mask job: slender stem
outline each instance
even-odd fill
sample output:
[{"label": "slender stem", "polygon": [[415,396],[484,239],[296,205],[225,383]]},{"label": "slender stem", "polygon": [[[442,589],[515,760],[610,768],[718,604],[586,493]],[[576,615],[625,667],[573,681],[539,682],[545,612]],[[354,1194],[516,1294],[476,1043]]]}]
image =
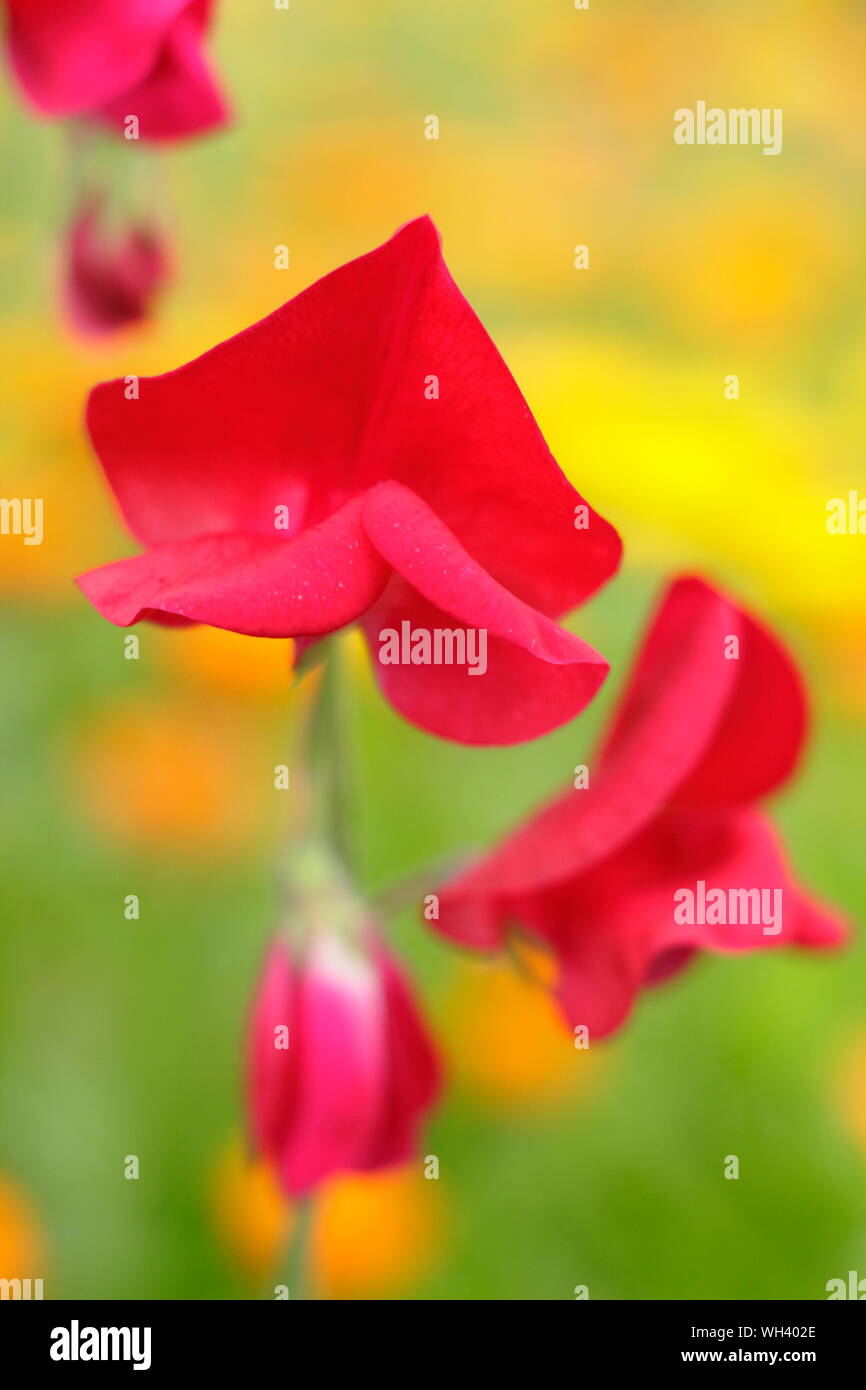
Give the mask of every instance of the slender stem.
[{"label": "slender stem", "polygon": [[346,674],[343,669],[343,656],[338,639],[332,639],[325,662],[313,717],[310,740],[315,818],[320,833],[338,856],[347,872],[351,873],[354,857],[354,846],[352,832],[352,750],[346,694]]},{"label": "slender stem", "polygon": [[539,986],[545,990],[549,989],[549,983],[543,977],[525,957],[518,948],[515,931],[511,930],[507,932],[505,940],[506,953],[520,976],[529,983]]},{"label": "slender stem", "polygon": [[310,1250],[313,1219],[313,1200],[311,1195],[297,1200],[295,1225],[287,1262],[286,1281],[290,1300],[309,1300],[313,1298],[310,1274]]},{"label": "slender stem", "polygon": [[[294,932],[301,937],[325,916],[330,926],[345,917],[345,926],[352,927],[359,908],[350,888],[353,858],[352,815],[352,750],[345,674],[339,639],[330,639],[309,727],[305,731],[312,797],[312,834],[294,846],[289,869],[289,909]],[[313,1197],[309,1195],[296,1201],[294,1231],[288,1255],[285,1280],[290,1300],[314,1298],[310,1269],[310,1249],[313,1220]]]},{"label": "slender stem", "polygon": [[411,907],[417,907],[429,893],[434,892],[454,876],[467,857],[450,854],[428,862],[424,867],[397,880],[375,894],[372,900],[377,913],[382,919],[388,919]]}]

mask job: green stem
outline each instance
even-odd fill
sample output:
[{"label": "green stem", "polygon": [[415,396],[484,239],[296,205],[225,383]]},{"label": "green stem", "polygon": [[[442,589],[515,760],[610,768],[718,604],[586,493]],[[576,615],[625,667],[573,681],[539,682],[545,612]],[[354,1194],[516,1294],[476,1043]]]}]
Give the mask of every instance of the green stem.
[{"label": "green stem", "polygon": [[538,986],[547,991],[549,987],[547,983],[542,977],[520,953],[515,943],[515,932],[511,930],[507,933],[505,941],[506,953],[518,974],[529,983]]},{"label": "green stem", "polygon": [[286,1274],[286,1283],[291,1301],[302,1300],[310,1301],[314,1296],[311,1291],[311,1282],[309,1264],[311,1237],[313,1217],[313,1199],[309,1196],[298,1200],[296,1207],[296,1222],[288,1258]]},{"label": "green stem", "polygon": [[353,755],[347,694],[347,684],[339,638],[331,639],[325,661],[312,722],[310,746],[313,786],[314,820],[319,833],[331,847],[347,872],[351,874],[354,858],[354,846],[352,833],[352,811]]}]

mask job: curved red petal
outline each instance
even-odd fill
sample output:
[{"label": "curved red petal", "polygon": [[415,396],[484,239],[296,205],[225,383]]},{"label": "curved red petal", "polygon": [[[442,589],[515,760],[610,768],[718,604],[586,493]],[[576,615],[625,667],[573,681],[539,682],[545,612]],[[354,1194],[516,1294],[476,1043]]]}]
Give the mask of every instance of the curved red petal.
[{"label": "curved red petal", "polygon": [[[372,543],[397,573],[363,624],[373,652],[376,676],[386,696],[406,718],[435,734],[474,744],[506,744],[538,736],[574,717],[595,694],[608,672],[607,663],[593,649],[509,592],[486,572],[423,501],[403,485],[390,482],[372,489],[365,503],[364,524]],[[403,631],[403,623],[414,633],[441,634],[458,633],[464,644],[465,659],[423,662],[387,661],[385,634]]]},{"label": "curved red petal", "polygon": [[677,805],[712,806],[746,804],[764,797],[788,780],[797,765],[805,739],[808,719],[806,693],[799,673],[786,649],[763,625],[742,610],[732,609],[731,633],[726,636],[738,642],[738,657],[728,662],[737,675],[716,732],[699,765],[677,790],[674,800]]},{"label": "curved red petal", "polygon": [[360,523],[361,502],[357,500],[293,540],[268,539],[253,535],[208,536],[164,547],[91,571],[77,579],[80,587],[104,618],[123,627],[143,619],[167,615],[264,638],[329,633],[351,622],[374,603],[387,581],[387,567],[367,540]]},{"label": "curved red petal", "polygon": [[590,786],[560,796],[506,838],[496,849],[443,890],[439,929],[448,934],[449,903],[460,899],[461,931],[490,936],[489,927],[471,926],[469,901],[487,896],[523,893],[576,876],[626,843],[657,814],[700,757],[713,736],[734,681],[733,663],[723,661],[724,638],[733,618],[729,603],[698,580],[682,579],[670,587],[655,615],[598,764],[590,766]]},{"label": "curved red petal", "polygon": [[562,633],[565,640],[558,646],[556,663],[513,642],[494,636],[487,636],[484,674],[470,675],[467,664],[383,664],[379,658],[383,632],[400,633],[404,622],[413,633],[455,634],[472,644],[484,640],[467,632],[467,625],[477,633],[480,624],[461,624],[452,614],[437,608],[400,579],[392,577],[382,597],[361,620],[373,657],[374,674],[385,698],[405,719],[433,735],[475,746],[511,745],[537,737],[573,718],[591,701],[609,669],[603,659],[572,634]]},{"label": "curved red petal", "polygon": [[[570,1025],[586,1024],[593,1036],[602,1037],[614,1030],[627,1016],[641,988],[678,972],[698,949],[727,954],[789,946],[838,946],[847,933],[840,917],[806,898],[792,877],[777,837],[767,819],[756,811],[710,812],[667,811],[631,844],[584,875],[526,899],[513,901],[502,908],[549,943],[561,968],[557,992]],[[718,893],[719,910],[706,907]]]}]

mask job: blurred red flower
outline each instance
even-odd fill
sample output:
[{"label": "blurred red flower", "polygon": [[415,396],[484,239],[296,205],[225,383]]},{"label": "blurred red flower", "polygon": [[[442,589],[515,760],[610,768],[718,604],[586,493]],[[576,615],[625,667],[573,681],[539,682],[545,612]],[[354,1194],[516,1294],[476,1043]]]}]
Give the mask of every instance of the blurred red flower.
[{"label": "blurred red flower", "polygon": [[133,222],[116,230],[104,223],[104,202],[96,196],[84,201],[68,231],[64,248],[63,283],[63,301],[71,326],[85,336],[100,336],[140,322],[149,317],[153,300],[169,277],[169,257],[162,238],[155,230],[141,222]]},{"label": "blurred red flower", "polygon": [[29,102],[43,115],[54,117],[85,116],[120,129],[131,115],[137,117],[141,139],[172,140],[191,136],[223,123],[228,116],[224,99],[203,54],[203,45],[214,7],[213,0],[8,0],[7,44],[12,67]]},{"label": "blurred red flower", "polygon": [[147,553],[89,572],[78,583],[104,617],[124,627],[144,618],[201,622],[251,635],[316,639],[359,619],[375,653],[385,631],[483,633],[486,670],[474,680],[460,663],[374,662],[384,694],[403,715],[429,731],[470,744],[511,743],[535,737],[574,717],[594,695],[609,669],[597,652],[550,620],[592,594],[616,569],[621,554],[617,532],[585,504],[558,469],[504,361],[450,276],[429,218],[405,226],[387,244],[333,272],[262,321],[177,371],[143,381],[133,401],[123,380],[101,384],[91,395],[88,418],[92,440],[127,523]]},{"label": "blurred red flower", "polygon": [[434,1104],[441,1086],[439,1062],[402,973],[373,932],[356,944],[336,932],[313,930],[299,959],[293,959],[287,945],[278,940],[270,947],[254,1008],[250,1038],[248,1092],[252,1136],[259,1155],[273,1164],[286,1193],[299,1196],[339,1172],[378,1169],[402,1162],[414,1154],[421,1117]]},{"label": "blurred red flower", "polygon": [[813,901],[793,882],[770,823],[753,805],[789,778],[800,751],[806,727],[805,697],[798,674],[785,650],[763,627],[702,581],[686,578],[672,584],[650,628],[633,675],[587,787],[567,791],[442,890],[436,930],[476,950],[501,947],[511,926],[521,927],[550,947],[559,971],[554,988],[569,1023],[602,1037],[624,1021],[642,987],[673,975],[701,948],[728,953],[781,945],[830,946],[842,941],[845,928],[837,917]]}]

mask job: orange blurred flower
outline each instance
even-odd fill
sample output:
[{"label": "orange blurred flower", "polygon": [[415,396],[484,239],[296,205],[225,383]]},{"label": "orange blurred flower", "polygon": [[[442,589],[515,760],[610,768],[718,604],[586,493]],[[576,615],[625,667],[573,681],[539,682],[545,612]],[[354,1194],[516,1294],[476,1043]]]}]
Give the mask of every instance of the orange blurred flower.
[{"label": "orange blurred flower", "polygon": [[654,235],[644,243],[643,273],[659,311],[702,339],[724,339],[726,335],[750,340],[771,335],[790,337],[835,310],[840,286],[851,272],[851,246],[843,231],[842,209],[829,207],[828,197],[793,182],[768,192],[759,181],[740,179],[737,202],[731,203],[730,194],[691,197],[688,206],[675,204],[668,218],[660,219]]},{"label": "orange blurred flower", "polygon": [[35,1279],[44,1277],[44,1246],[41,1231],[33,1208],[27,1196],[17,1183],[0,1174],[0,1278],[13,1279]]},{"label": "orange blurred flower", "polygon": [[[443,1204],[437,1181],[424,1178],[420,1159],[414,1163],[374,1173],[345,1175],[323,1185],[315,1197],[308,1255],[313,1292],[318,1296],[337,1299],[387,1297],[427,1274],[442,1250]],[[272,1168],[258,1160],[245,1158],[240,1141],[232,1141],[218,1159],[212,1191],[215,1227],[222,1245],[243,1274],[254,1283],[275,1275],[281,1261],[288,1267],[290,1244],[295,1228],[295,1209],[282,1194]]]},{"label": "orange blurred flower", "polygon": [[855,610],[846,612],[840,606],[840,611],[820,616],[810,626],[810,636],[824,656],[833,684],[833,695],[844,709],[861,718],[866,717],[866,614]]},{"label": "orange blurred flower", "polygon": [[202,625],[179,630],[168,628],[159,632],[159,653],[167,665],[181,672],[184,677],[192,676],[203,684],[212,685],[232,695],[248,697],[285,697],[292,683],[292,641],[252,637]]},{"label": "orange blurred flower", "polygon": [[269,798],[277,795],[265,746],[256,747],[255,731],[224,711],[182,701],[152,699],[111,705],[81,731],[75,761],[80,798],[92,824],[108,838],[148,849],[211,853],[244,849],[275,819]]},{"label": "orange blurred flower", "polygon": [[551,966],[544,953],[518,940],[514,948],[520,968],[507,961],[462,964],[445,1013],[443,1028],[449,1055],[449,1068],[456,1083],[472,1094],[473,1098],[495,1109],[525,1109],[546,1105],[595,1080],[599,1063],[591,1048],[577,1049],[551,999],[548,988]]},{"label": "orange blurred flower", "polygon": [[368,1174],[354,1174],[326,1183],[318,1197],[312,1233],[312,1265],[315,1284],[323,1296],[336,1299],[386,1297],[425,1276],[441,1252],[443,1212],[439,1181],[424,1178],[420,1159],[409,1165]]},{"label": "orange blurred flower", "polygon": [[212,1191],[214,1221],[220,1242],[246,1277],[253,1282],[260,1282],[275,1270],[277,1263],[288,1246],[294,1226],[294,1213],[279,1188],[275,1174],[266,1163],[247,1157],[239,1138],[228,1143],[218,1159],[214,1175]]}]

